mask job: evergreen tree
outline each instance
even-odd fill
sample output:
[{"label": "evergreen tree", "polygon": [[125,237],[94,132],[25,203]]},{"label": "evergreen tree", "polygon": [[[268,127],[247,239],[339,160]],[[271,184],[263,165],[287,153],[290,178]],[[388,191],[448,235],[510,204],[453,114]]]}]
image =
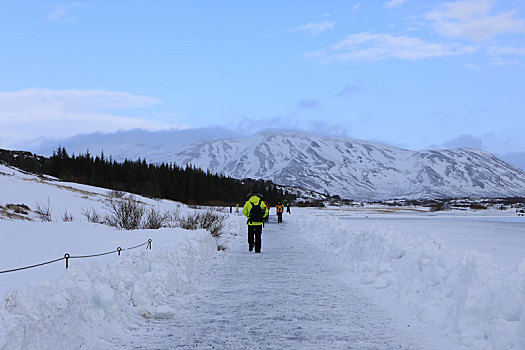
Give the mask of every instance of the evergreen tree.
[{"label": "evergreen tree", "polygon": [[134,193],[150,197],[170,199],[190,204],[217,205],[233,206],[244,202],[246,194],[251,190],[259,191],[272,206],[279,200],[292,200],[293,196],[278,189],[276,185],[269,181],[247,179],[242,181],[206,170],[202,170],[191,164],[181,167],[174,163],[148,164],[145,158],[134,161],[126,159],[122,162],[117,162],[112,156],[106,157],[103,150],[100,155],[93,157],[88,150],[83,154],[69,155],[65,147],[59,146],[49,158],[34,156],[27,152],[23,157],[13,155],[11,151],[0,150],[0,160],[5,161],[24,170],[47,174],[64,180]]}]

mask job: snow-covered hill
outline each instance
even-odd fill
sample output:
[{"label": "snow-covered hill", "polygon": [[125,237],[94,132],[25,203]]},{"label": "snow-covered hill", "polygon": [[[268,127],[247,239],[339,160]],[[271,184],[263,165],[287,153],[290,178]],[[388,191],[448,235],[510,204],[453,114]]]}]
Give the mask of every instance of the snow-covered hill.
[{"label": "snow-covered hill", "polygon": [[412,151],[374,143],[345,138],[319,137],[296,133],[281,133],[277,134],[259,134],[246,139],[228,139],[201,143],[169,157],[180,164],[190,163],[199,167],[238,178],[261,178],[271,180],[279,184],[291,186],[299,186],[320,192],[339,195],[345,198],[361,200],[381,200],[395,198],[454,197],[494,197],[525,196],[525,173],[487,152],[471,149]]}]

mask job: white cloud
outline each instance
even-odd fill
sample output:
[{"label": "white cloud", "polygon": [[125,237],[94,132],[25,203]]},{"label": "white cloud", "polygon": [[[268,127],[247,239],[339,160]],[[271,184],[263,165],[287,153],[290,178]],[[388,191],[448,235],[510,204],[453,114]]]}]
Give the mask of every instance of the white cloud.
[{"label": "white cloud", "polygon": [[[498,45],[494,38],[506,34],[525,34],[525,20],[518,17],[515,10],[497,13],[493,12],[494,0],[464,0],[443,3],[425,15],[426,22],[418,22],[416,27],[411,26],[407,31],[417,31],[421,33],[421,29],[431,28],[436,32],[446,37],[442,42],[430,41],[417,36],[397,35],[386,33],[377,33],[365,32],[348,35],[345,39],[325,49],[305,53],[305,57],[313,58],[322,63],[327,63],[335,61],[379,61],[389,59],[414,60],[481,53],[489,55],[493,65],[506,65],[519,63],[517,59],[509,60],[501,56],[525,56],[525,47],[512,47],[509,43],[518,41],[517,37],[504,37],[507,46]],[[385,7],[401,6],[406,0],[394,0],[385,3]],[[468,64],[464,67],[471,69],[480,68]],[[473,43],[467,44],[468,40]]]},{"label": "white cloud", "polygon": [[427,14],[428,19],[436,21],[454,19],[465,21],[475,18],[484,17],[488,14],[493,6],[493,0],[463,0],[465,1],[450,2],[444,3],[437,7],[434,11]]},{"label": "white cloud", "polygon": [[469,134],[470,130],[452,139],[447,140],[436,145],[435,144],[429,148],[455,148],[459,147],[468,148],[475,148],[489,151],[489,152],[502,154],[510,152],[522,152],[525,148],[525,140],[521,137],[524,124],[518,117],[516,120],[509,121],[501,120],[500,123],[492,123],[492,126],[484,122],[478,126],[484,125],[482,129],[478,129],[479,134],[475,135]]},{"label": "white cloud", "polygon": [[479,65],[473,64],[468,63],[470,64],[464,64],[463,66],[468,69],[473,70],[474,70],[478,71],[482,69],[483,68]]},{"label": "white cloud", "polygon": [[295,31],[308,31],[314,34],[318,34],[325,31],[333,28],[336,22],[327,20],[325,21],[314,23],[310,22],[304,25],[299,26],[295,28]]},{"label": "white cloud", "polygon": [[400,6],[406,2],[406,0],[393,0],[386,2],[384,5],[385,8],[392,8]]},{"label": "white cloud", "polygon": [[82,3],[69,3],[65,4],[52,4],[53,10],[45,19],[49,22],[56,22],[69,23],[73,22],[77,20],[76,16],[73,13],[74,9],[79,8],[87,7],[87,5]]},{"label": "white cloud", "polygon": [[512,55],[525,56],[525,48],[502,47],[498,46],[493,46],[488,49],[489,54],[496,56],[507,55]]},{"label": "white cloud", "polygon": [[116,115],[107,111],[128,108],[151,107],[160,104],[159,100],[151,97],[134,95],[125,92],[93,90],[64,90],[27,89],[17,91],[0,93],[0,122],[2,126],[0,133],[1,147],[7,147],[25,141],[41,137],[51,137],[55,138],[68,137],[79,133],[102,132],[109,132],[139,128],[150,130],[158,130],[178,127],[177,125],[145,119]]},{"label": "white cloud", "polygon": [[360,6],[360,3],[356,3],[353,7],[353,11],[355,12],[359,10]]},{"label": "white cloud", "polygon": [[426,14],[426,18],[431,22],[436,32],[442,35],[450,37],[479,41],[487,40],[504,33],[525,33],[525,20],[515,17],[516,11],[511,11],[495,14],[490,13],[495,1],[485,0],[464,0],[466,1],[449,2],[442,4],[433,11]]},{"label": "white cloud", "polygon": [[491,46],[487,48],[486,47],[486,51],[490,57],[490,65],[495,66],[504,66],[517,65],[522,62],[518,59],[508,59],[514,56],[525,56],[525,48],[519,48],[504,46]]},{"label": "white cloud", "polygon": [[330,49],[326,51],[309,54],[310,57],[316,57],[322,59],[323,62],[336,61],[350,61],[354,60],[373,61],[378,61],[388,59],[394,59],[413,60],[456,55],[469,54],[476,51],[475,47],[441,43],[436,43],[426,42],[416,37],[396,36],[386,33],[375,34],[367,32],[350,35],[345,39],[333,45]]},{"label": "white cloud", "polygon": [[443,143],[442,147],[447,148],[468,148],[481,149],[479,150],[486,149],[482,138],[477,137],[467,134],[462,134],[455,138],[444,143]]},{"label": "white cloud", "polygon": [[494,58],[490,63],[491,66],[501,67],[505,66],[518,65],[520,64],[520,61],[516,60],[506,60],[499,58]]}]

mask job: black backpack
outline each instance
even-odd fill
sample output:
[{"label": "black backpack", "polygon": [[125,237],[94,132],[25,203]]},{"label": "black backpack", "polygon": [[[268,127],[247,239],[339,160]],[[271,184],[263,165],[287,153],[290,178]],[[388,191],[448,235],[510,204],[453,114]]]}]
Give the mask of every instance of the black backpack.
[{"label": "black backpack", "polygon": [[249,214],[248,223],[263,222],[263,218],[264,214],[263,208],[260,205],[262,201],[260,200],[259,199],[259,203],[256,205],[252,203],[252,207]]}]

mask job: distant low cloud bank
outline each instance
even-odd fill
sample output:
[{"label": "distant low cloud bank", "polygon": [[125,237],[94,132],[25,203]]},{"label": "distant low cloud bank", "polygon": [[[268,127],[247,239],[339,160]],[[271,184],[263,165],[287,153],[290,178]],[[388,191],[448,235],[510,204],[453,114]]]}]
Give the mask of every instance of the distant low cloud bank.
[{"label": "distant low cloud bank", "polygon": [[483,150],[485,147],[481,138],[475,137],[471,135],[463,134],[454,139],[444,143],[442,148],[470,148]]},{"label": "distant low cloud bank", "polygon": [[120,130],[128,130],[138,128],[149,130],[158,130],[182,127],[181,126],[153,120],[123,115],[115,111],[130,108],[145,108],[160,105],[161,101],[154,97],[134,95],[126,92],[98,90],[54,90],[33,88],[9,92],[0,92],[0,147],[8,148],[21,143],[38,138],[64,138],[81,133],[104,132],[114,132]]}]

